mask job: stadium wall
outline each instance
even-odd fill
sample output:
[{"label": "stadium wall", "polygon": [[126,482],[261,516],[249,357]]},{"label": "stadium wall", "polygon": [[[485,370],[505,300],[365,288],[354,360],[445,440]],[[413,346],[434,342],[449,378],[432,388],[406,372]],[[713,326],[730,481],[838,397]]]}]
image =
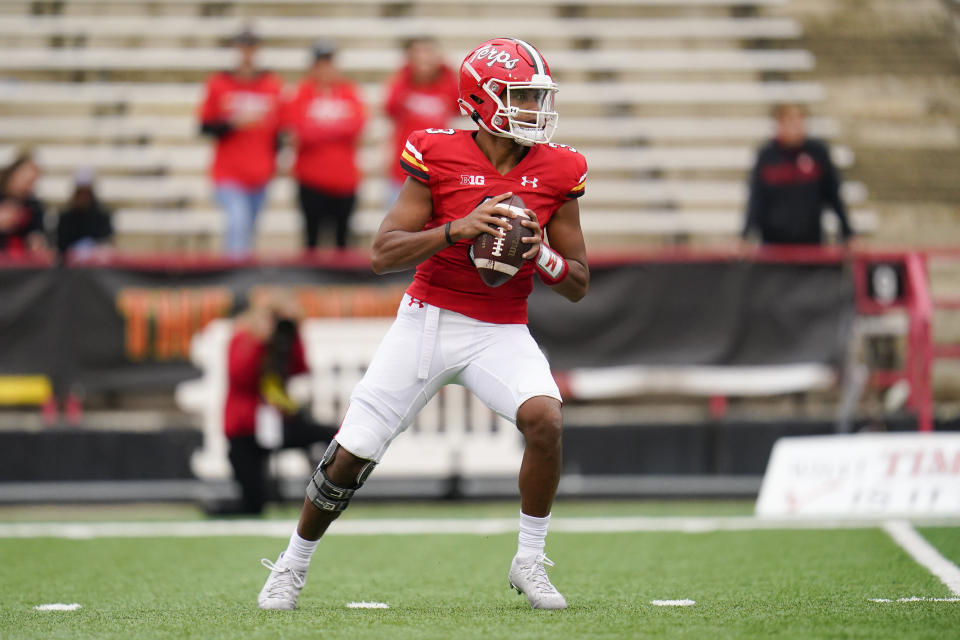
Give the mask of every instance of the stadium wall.
[{"label": "stadium wall", "polygon": [[[606,427],[568,425],[564,431],[564,473],[559,494],[564,497],[756,497],[774,441],[785,436],[834,434],[833,422],[796,420],[778,422],[718,422],[714,423],[621,425]],[[116,501],[189,501],[234,495],[230,481],[199,481],[190,472],[190,457],[200,445],[200,433],[191,428],[173,428],[148,432],[84,429],[0,431],[0,503]],[[515,476],[465,476],[393,478],[373,475],[361,494],[360,499],[462,498],[467,499],[510,497],[516,496]],[[277,495],[284,500],[302,500],[303,480],[286,478],[276,482]],[[895,431],[913,430],[911,419],[887,421],[886,428]],[[937,430],[960,431],[960,421],[937,423]]]}]

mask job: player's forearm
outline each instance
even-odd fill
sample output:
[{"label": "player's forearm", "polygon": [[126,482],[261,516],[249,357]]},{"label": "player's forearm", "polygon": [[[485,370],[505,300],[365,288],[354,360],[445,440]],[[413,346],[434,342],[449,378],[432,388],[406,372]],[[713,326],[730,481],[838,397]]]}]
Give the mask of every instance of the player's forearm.
[{"label": "player's forearm", "polygon": [[550,286],[554,291],[573,302],[577,302],[585,296],[589,287],[589,270],[585,265],[575,260],[567,260],[568,270],[566,277],[557,284]]},{"label": "player's forearm", "polygon": [[372,246],[371,265],[374,272],[380,274],[401,271],[415,266],[449,245],[446,239],[444,226],[431,229],[413,232],[397,229],[379,232]]}]

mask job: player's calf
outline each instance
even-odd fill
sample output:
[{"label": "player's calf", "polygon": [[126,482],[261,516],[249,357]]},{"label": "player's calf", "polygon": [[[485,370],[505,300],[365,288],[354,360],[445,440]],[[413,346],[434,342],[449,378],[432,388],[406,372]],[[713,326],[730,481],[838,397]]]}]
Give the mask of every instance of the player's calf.
[{"label": "player's calf", "polygon": [[374,461],[360,459],[341,448],[334,439],[325,452],[306,489],[306,498],[297,531],[292,536],[288,546],[275,563],[264,558],[261,562],[271,572],[257,600],[260,609],[283,610],[292,610],[297,608],[299,594],[305,583],[310,560],[318,540],[329,526],[347,507],[354,494],[363,484],[376,465]]}]

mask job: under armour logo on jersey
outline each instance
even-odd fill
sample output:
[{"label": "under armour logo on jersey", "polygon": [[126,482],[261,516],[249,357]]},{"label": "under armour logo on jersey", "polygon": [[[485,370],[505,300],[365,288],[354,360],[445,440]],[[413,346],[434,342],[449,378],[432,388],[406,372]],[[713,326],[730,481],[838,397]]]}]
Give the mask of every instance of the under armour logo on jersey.
[{"label": "under armour logo on jersey", "polygon": [[538,177],[529,178],[526,176],[522,176],[521,182],[521,186],[529,186],[532,188],[538,188]]},{"label": "under armour logo on jersey", "polygon": [[415,305],[414,304],[418,305],[418,307],[422,309],[425,305],[424,301],[413,297],[411,297],[407,305],[411,307]]}]

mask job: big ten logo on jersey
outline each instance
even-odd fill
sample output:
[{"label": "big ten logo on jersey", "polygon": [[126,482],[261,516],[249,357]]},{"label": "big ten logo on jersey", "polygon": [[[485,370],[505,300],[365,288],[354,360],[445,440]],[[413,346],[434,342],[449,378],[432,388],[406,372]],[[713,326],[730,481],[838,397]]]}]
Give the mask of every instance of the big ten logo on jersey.
[{"label": "big ten logo on jersey", "polygon": [[517,58],[513,58],[505,51],[498,50],[494,47],[485,46],[477,50],[470,62],[487,60],[487,66],[491,67],[495,64],[499,63],[509,70],[513,69],[520,60]]},{"label": "big ten logo on jersey", "polygon": [[460,185],[481,186],[485,185],[485,175],[460,175]]},{"label": "big ten logo on jersey", "polygon": [[571,146],[566,144],[556,143],[550,142],[552,143],[548,143],[548,146],[555,149],[565,149],[575,153],[578,150]]}]

